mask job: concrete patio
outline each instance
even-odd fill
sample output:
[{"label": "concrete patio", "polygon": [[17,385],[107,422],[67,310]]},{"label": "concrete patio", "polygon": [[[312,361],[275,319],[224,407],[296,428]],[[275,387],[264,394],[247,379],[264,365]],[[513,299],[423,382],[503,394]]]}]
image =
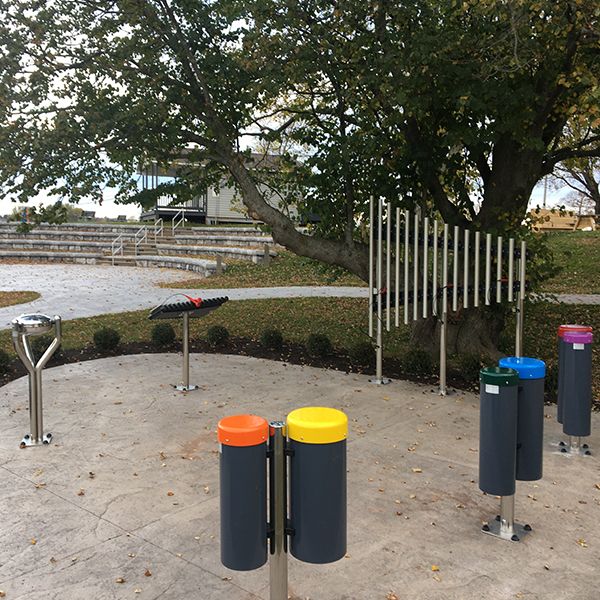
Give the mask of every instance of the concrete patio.
[{"label": "concrete patio", "polygon": [[[45,423],[56,439],[50,447],[19,449],[19,441],[28,428],[27,381],[23,378],[0,388],[0,518],[2,537],[0,548],[0,588],[9,600],[156,599],[255,600],[268,598],[268,567],[247,574],[228,571],[219,562],[218,450],[214,431],[218,420],[226,415],[250,411],[271,419],[282,418],[295,407],[316,404],[338,407],[349,415],[348,474],[348,555],[338,563],[322,566],[302,564],[290,557],[290,591],[292,598],[316,600],[547,600],[594,600],[600,597],[597,574],[600,557],[600,472],[597,458],[564,458],[550,444],[560,439],[553,408],[547,408],[544,480],[517,484],[516,517],[535,529],[522,543],[505,542],[480,534],[481,523],[497,513],[498,499],[481,494],[477,485],[478,449],[478,398],[470,393],[441,398],[429,387],[401,381],[385,387],[369,385],[367,377],[236,356],[192,355],[191,380],[201,389],[182,395],[168,385],[180,378],[180,356],[169,354],[119,357],[57,367],[44,372]],[[600,419],[595,415],[591,446],[600,450]]]}]

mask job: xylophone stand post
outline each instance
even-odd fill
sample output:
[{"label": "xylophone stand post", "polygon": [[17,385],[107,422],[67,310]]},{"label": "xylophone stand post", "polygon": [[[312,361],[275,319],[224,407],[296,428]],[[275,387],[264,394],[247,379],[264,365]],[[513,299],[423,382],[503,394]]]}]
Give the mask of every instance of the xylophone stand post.
[{"label": "xylophone stand post", "polygon": [[183,351],[182,384],[178,385],[174,385],[175,389],[179,391],[190,391],[198,389],[198,386],[194,385],[190,385],[189,380],[189,312],[183,312],[183,331],[182,335]]}]

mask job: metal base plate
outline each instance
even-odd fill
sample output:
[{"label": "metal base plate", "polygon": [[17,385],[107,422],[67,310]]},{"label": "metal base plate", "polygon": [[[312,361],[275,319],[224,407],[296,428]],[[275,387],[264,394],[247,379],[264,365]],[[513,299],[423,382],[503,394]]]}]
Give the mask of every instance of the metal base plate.
[{"label": "metal base plate", "polygon": [[186,386],[181,384],[172,386],[178,391],[192,391],[198,389],[198,385],[190,385]]},{"label": "metal base plate", "polygon": [[488,523],[483,525],[481,531],[486,534],[508,541],[520,542],[524,536],[531,532],[532,530],[531,525],[525,524],[513,523],[513,532],[505,531],[501,531],[501,525],[500,516],[496,516],[495,519]]},{"label": "metal base plate", "polygon": [[370,380],[369,378],[369,383],[377,385],[385,385],[389,384],[393,381],[392,380],[388,378],[371,378]]},{"label": "metal base plate", "polygon": [[571,456],[579,456],[588,457],[592,455],[591,451],[588,444],[582,444],[574,449],[570,446],[568,442],[560,441],[557,445],[558,449],[557,453],[567,457]]},{"label": "metal base plate", "polygon": [[34,446],[47,445],[51,443],[53,438],[52,433],[47,433],[42,436],[42,440],[41,442],[34,439],[30,434],[26,434],[20,443],[20,448],[26,448],[24,447]]}]

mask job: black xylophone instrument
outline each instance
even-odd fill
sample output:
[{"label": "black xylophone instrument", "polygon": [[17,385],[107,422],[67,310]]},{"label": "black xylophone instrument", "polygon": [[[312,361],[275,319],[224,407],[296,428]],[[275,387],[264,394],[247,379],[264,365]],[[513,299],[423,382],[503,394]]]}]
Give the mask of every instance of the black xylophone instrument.
[{"label": "black xylophone instrument", "polygon": [[184,294],[180,294],[188,300],[178,302],[164,303],[151,310],[149,317],[150,320],[159,319],[168,319],[177,318],[186,314],[190,317],[195,318],[202,317],[216,309],[229,300],[228,296],[207,299],[197,298],[193,298]]}]

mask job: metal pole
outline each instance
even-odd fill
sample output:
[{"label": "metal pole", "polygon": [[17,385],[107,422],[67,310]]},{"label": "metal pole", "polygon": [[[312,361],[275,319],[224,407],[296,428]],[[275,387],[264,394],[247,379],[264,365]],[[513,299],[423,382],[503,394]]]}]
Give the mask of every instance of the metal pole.
[{"label": "metal pole", "polygon": [[378,233],[377,256],[377,269],[376,273],[377,291],[377,308],[376,367],[376,374],[375,379],[370,379],[371,383],[378,384],[385,384],[391,381],[383,378],[383,371],[382,367],[383,359],[382,318],[382,299],[381,295],[383,270],[382,226],[383,208],[381,197],[378,202]]},{"label": "metal pole", "polygon": [[438,304],[437,300],[438,286],[438,223],[437,219],[434,219],[433,224],[433,247],[432,284],[432,315],[437,316],[438,312],[437,310]]},{"label": "metal pole", "polygon": [[517,310],[515,344],[515,356],[519,357],[522,356],[523,350],[523,337],[524,315],[525,280],[526,278],[526,241],[521,241],[521,252],[519,266],[519,294]]},{"label": "metal pole", "polygon": [[470,231],[465,228],[464,235],[464,254],[463,283],[463,307],[468,309],[469,305],[469,241]]},{"label": "metal pole", "polygon": [[396,253],[395,260],[395,327],[399,327],[399,309],[400,287],[399,281],[400,279],[400,208],[396,207],[396,226],[395,231],[396,235],[395,244],[395,251]]},{"label": "metal pole", "polygon": [[454,239],[453,266],[453,287],[452,306],[452,310],[457,312],[458,308],[458,265],[459,243],[459,227],[455,225],[454,230]]},{"label": "metal pole", "polygon": [[415,212],[414,217],[414,223],[413,266],[413,320],[418,320],[418,279],[419,257],[419,230],[418,225],[419,217],[418,212]]},{"label": "metal pole", "polygon": [[511,536],[515,534],[514,525],[515,500],[514,495],[501,497],[500,512],[500,534],[502,535]]},{"label": "metal pole", "polygon": [[485,288],[484,292],[485,298],[485,305],[490,305],[491,295],[491,249],[492,235],[488,233],[486,236],[486,259],[485,282]]},{"label": "metal pole", "polygon": [[514,279],[514,238],[509,238],[509,245],[508,268],[508,301],[513,303],[514,299],[513,289]]},{"label": "metal pole", "polygon": [[422,311],[422,315],[425,320],[428,316],[428,266],[429,268],[428,258],[429,218],[430,217],[425,217],[423,221],[423,290]]},{"label": "metal pole", "polygon": [[409,292],[408,288],[409,280],[409,263],[410,249],[409,238],[410,218],[410,214],[408,210],[404,210],[404,217],[405,228],[404,237],[404,289],[403,293],[404,299],[404,323],[408,325],[409,319]]},{"label": "metal pole", "polygon": [[389,333],[391,324],[391,216],[390,203],[386,202],[386,215],[387,219],[386,228],[386,286],[385,284],[386,292],[386,329]]},{"label": "metal pole", "polygon": [[496,279],[496,302],[501,304],[502,298],[502,244],[503,240],[502,236],[498,236],[497,241],[497,256]]},{"label": "metal pole", "polygon": [[369,211],[369,300],[368,304],[369,316],[369,336],[373,338],[373,281],[374,257],[373,222],[374,218],[374,201],[373,196],[370,196]]},{"label": "metal pole", "polygon": [[175,388],[180,391],[189,391],[197,389],[197,385],[190,385],[189,380],[189,313],[184,311],[183,315],[182,348],[183,352],[182,375],[183,381],[181,385],[176,385]]},{"label": "metal pole", "polygon": [[270,546],[270,600],[288,600],[288,566],[285,533],[287,514],[286,481],[285,423],[280,421],[271,421],[270,426],[271,431],[270,440],[272,455],[270,474],[272,482],[273,497],[270,504],[272,508],[271,520],[272,536]]},{"label": "metal pole", "polygon": [[475,254],[474,273],[474,307],[479,307],[479,297],[480,275],[480,231],[475,231],[475,246],[474,250]]},{"label": "metal pole", "polygon": [[443,233],[444,237],[443,241],[442,260],[442,316],[440,324],[440,371],[439,394],[445,396],[447,393],[447,370],[446,366],[447,348],[447,308],[448,300],[447,296],[448,274],[448,246],[449,228],[448,224],[444,224],[444,228]]}]

